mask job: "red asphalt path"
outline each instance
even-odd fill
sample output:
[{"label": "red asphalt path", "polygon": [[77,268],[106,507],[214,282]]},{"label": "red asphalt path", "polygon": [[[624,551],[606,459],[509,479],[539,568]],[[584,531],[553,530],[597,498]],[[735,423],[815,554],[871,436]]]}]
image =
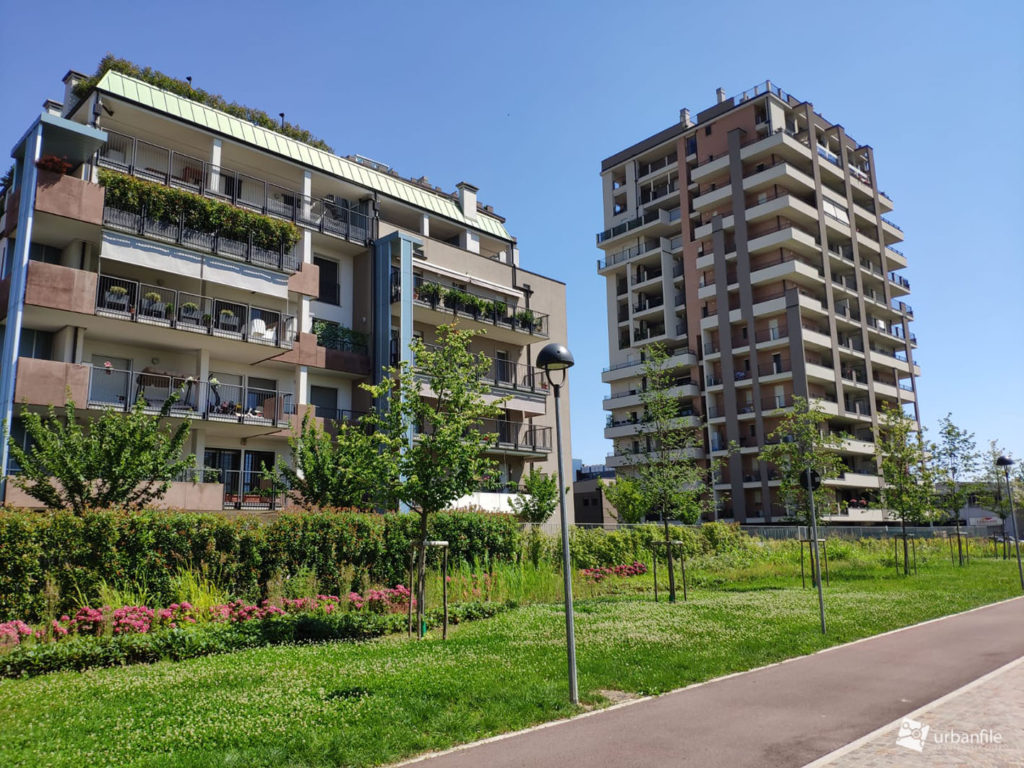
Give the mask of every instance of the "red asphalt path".
[{"label": "red asphalt path", "polygon": [[1015,599],[871,638],[601,712],[487,741],[416,761],[417,768],[621,768],[694,766],[701,768],[799,768],[1024,655],[1024,597]]}]

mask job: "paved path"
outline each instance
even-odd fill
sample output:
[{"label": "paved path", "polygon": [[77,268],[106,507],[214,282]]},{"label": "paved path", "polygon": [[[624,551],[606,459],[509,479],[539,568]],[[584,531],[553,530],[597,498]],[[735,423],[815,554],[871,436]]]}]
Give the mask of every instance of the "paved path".
[{"label": "paved path", "polygon": [[1024,656],[1016,661],[946,696],[811,764],[807,768],[951,768],[1002,768],[1006,766],[1024,766]]},{"label": "paved path", "polygon": [[[1024,656],[1024,597],[916,626],[646,700],[423,759],[417,768],[569,768],[611,768],[696,766],[702,768],[798,768],[836,750],[1017,659]],[[985,712],[997,712],[999,705],[989,701]]]}]

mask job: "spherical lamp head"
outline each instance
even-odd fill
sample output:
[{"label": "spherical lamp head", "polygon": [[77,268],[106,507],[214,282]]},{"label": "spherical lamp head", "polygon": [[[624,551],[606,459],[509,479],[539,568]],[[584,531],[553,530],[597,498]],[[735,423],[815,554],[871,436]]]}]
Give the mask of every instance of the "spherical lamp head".
[{"label": "spherical lamp head", "polygon": [[570,351],[563,345],[556,343],[550,343],[541,349],[538,355],[536,363],[537,367],[542,369],[549,373],[553,371],[566,370],[574,365],[574,359]]},{"label": "spherical lamp head", "polygon": [[1015,464],[1015,461],[1009,458],[1004,455],[1000,455],[996,460],[996,465],[1002,467],[1009,467]]}]

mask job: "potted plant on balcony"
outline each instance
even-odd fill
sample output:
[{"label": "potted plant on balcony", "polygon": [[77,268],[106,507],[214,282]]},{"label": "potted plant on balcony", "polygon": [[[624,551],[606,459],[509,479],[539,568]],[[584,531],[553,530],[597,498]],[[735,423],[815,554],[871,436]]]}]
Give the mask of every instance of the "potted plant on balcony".
[{"label": "potted plant on balcony", "polygon": [[446,289],[443,298],[445,306],[457,314],[459,309],[465,307],[468,296],[464,292],[457,288]]},{"label": "potted plant on balcony", "polygon": [[493,301],[493,313],[497,320],[501,322],[507,322],[508,318],[508,306],[506,302],[499,300]]},{"label": "potted plant on balcony", "polygon": [[474,319],[478,319],[483,312],[485,303],[489,303],[480,297],[470,294],[463,294],[461,301],[463,307],[472,315]]},{"label": "potted plant on balcony", "polygon": [[66,175],[73,168],[73,164],[65,158],[58,157],[51,154],[40,156],[36,164],[37,168],[44,171],[48,171],[62,175]]},{"label": "potted plant on balcony", "polygon": [[524,309],[517,312],[515,316],[517,321],[520,326],[530,332],[532,332],[536,321],[536,317],[532,311],[528,309]]},{"label": "potted plant on balcony", "polygon": [[223,330],[237,331],[239,326],[239,320],[231,309],[224,308],[219,311],[219,328]]},{"label": "potted plant on balcony", "polygon": [[151,291],[144,294],[140,303],[140,307],[141,313],[147,316],[157,318],[165,318],[166,307],[162,300],[161,294],[155,291]]},{"label": "potted plant on balcony", "polygon": [[178,308],[178,317],[179,321],[198,325],[200,322],[200,317],[199,306],[193,302],[185,302]]},{"label": "potted plant on balcony", "polygon": [[441,288],[438,284],[429,282],[423,282],[417,289],[418,298],[428,303],[435,309],[441,295]]},{"label": "potted plant on balcony", "polygon": [[125,286],[119,285],[110,285],[105,292],[105,302],[106,308],[127,312],[128,310],[128,290]]}]

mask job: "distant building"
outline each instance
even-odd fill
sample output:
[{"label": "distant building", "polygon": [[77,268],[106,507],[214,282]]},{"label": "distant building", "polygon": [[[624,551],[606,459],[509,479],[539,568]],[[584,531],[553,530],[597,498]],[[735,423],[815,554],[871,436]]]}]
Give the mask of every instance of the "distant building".
[{"label": "distant building", "polygon": [[599,482],[612,483],[615,478],[615,470],[605,465],[585,465],[581,464],[574,473],[573,493],[574,499],[574,521],[576,525],[607,526],[615,525],[614,509],[607,500],[599,486]]}]

